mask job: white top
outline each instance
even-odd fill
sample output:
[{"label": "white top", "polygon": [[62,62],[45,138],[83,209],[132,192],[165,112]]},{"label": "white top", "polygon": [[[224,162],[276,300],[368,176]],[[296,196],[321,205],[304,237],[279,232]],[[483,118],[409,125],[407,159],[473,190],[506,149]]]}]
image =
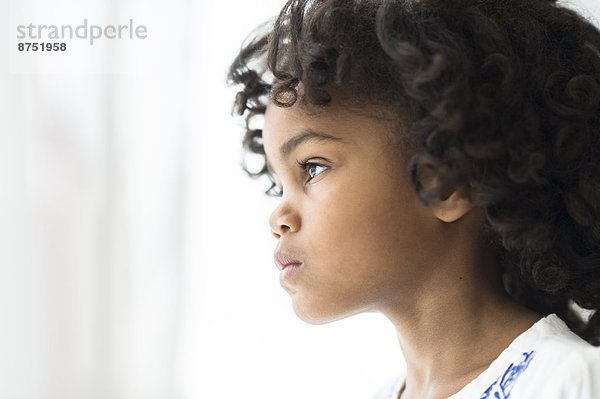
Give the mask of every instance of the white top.
[{"label": "white top", "polygon": [[[557,399],[600,399],[600,347],[594,347],[572,332],[555,313],[541,319],[515,339],[490,365],[485,371],[448,399],[528,399],[532,398]],[[372,399],[397,399],[404,382],[404,375],[400,375],[391,384],[379,391]]]}]

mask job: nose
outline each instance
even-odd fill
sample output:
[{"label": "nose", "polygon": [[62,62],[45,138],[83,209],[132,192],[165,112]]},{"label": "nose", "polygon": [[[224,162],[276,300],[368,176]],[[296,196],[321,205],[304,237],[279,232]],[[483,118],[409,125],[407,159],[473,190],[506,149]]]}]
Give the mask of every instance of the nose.
[{"label": "nose", "polygon": [[300,227],[300,217],[290,206],[282,202],[272,213],[269,219],[269,224],[273,235],[278,239],[285,233],[297,232]]}]

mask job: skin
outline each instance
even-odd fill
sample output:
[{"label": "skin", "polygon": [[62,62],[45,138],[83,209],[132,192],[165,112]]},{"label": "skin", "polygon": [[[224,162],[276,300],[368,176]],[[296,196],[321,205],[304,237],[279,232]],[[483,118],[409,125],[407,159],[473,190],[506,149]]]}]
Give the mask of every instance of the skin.
[{"label": "skin", "polygon": [[[406,383],[401,398],[445,398],[457,392],[488,367],[507,345],[542,317],[513,302],[502,288],[496,252],[483,233],[484,212],[456,192],[446,200],[427,207],[420,204],[409,182],[406,170],[408,160],[401,148],[391,144],[396,134],[383,119],[370,116],[368,106],[358,114],[336,102],[335,97],[329,107],[309,109],[297,103],[288,109],[269,104],[265,116],[263,143],[273,179],[283,195],[269,222],[273,234],[277,239],[277,249],[302,262],[302,266],[293,277],[280,283],[291,297],[295,313],[304,321],[314,324],[326,323],[363,312],[381,312],[394,324],[407,365]],[[332,136],[330,140],[306,139],[286,153],[281,152],[282,146],[308,130]],[[297,161],[314,162],[306,171],[298,167]]]}]

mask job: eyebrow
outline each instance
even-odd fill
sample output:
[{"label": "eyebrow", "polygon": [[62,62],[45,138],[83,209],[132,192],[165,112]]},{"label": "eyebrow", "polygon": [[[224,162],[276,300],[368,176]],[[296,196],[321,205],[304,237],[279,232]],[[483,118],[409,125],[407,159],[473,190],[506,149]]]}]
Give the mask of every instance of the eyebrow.
[{"label": "eyebrow", "polygon": [[289,155],[293,150],[301,144],[305,142],[311,141],[324,142],[341,142],[345,141],[341,138],[333,136],[323,133],[314,131],[309,129],[310,130],[305,130],[289,139],[280,147],[280,153],[285,156]]},{"label": "eyebrow", "polygon": [[[344,139],[319,132],[309,129],[307,129],[292,137],[282,144],[280,148],[280,152],[284,157],[288,156],[291,152],[301,144],[307,142],[313,141],[318,142],[345,142]],[[272,169],[270,164],[267,159],[267,168],[272,175]]]}]

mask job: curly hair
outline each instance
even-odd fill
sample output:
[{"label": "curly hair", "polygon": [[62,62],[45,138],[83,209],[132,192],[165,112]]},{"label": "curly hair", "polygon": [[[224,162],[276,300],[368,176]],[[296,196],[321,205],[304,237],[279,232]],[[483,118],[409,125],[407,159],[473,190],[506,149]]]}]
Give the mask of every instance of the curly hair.
[{"label": "curly hair", "polygon": [[[264,114],[269,101],[286,108],[298,102],[327,107],[332,98],[332,90],[344,92],[343,99],[356,104],[382,104],[404,123],[408,142],[414,145],[407,172],[419,201],[426,206],[460,188],[472,203],[483,208],[500,255],[505,289],[519,303],[541,314],[557,313],[580,336],[596,346],[600,343],[600,220],[600,31],[581,15],[550,0],[454,0],[450,1],[370,0],[288,0],[278,17],[257,29],[232,63],[228,77],[229,84],[241,85],[234,103],[234,112],[244,117],[246,130],[243,143],[246,153],[264,155],[261,129],[252,124],[255,117]],[[420,169],[429,168],[439,175],[437,186],[425,188],[418,179]],[[245,169],[252,177],[268,175],[266,162],[258,172]],[[589,317],[583,317],[573,306],[589,310]]]}]

